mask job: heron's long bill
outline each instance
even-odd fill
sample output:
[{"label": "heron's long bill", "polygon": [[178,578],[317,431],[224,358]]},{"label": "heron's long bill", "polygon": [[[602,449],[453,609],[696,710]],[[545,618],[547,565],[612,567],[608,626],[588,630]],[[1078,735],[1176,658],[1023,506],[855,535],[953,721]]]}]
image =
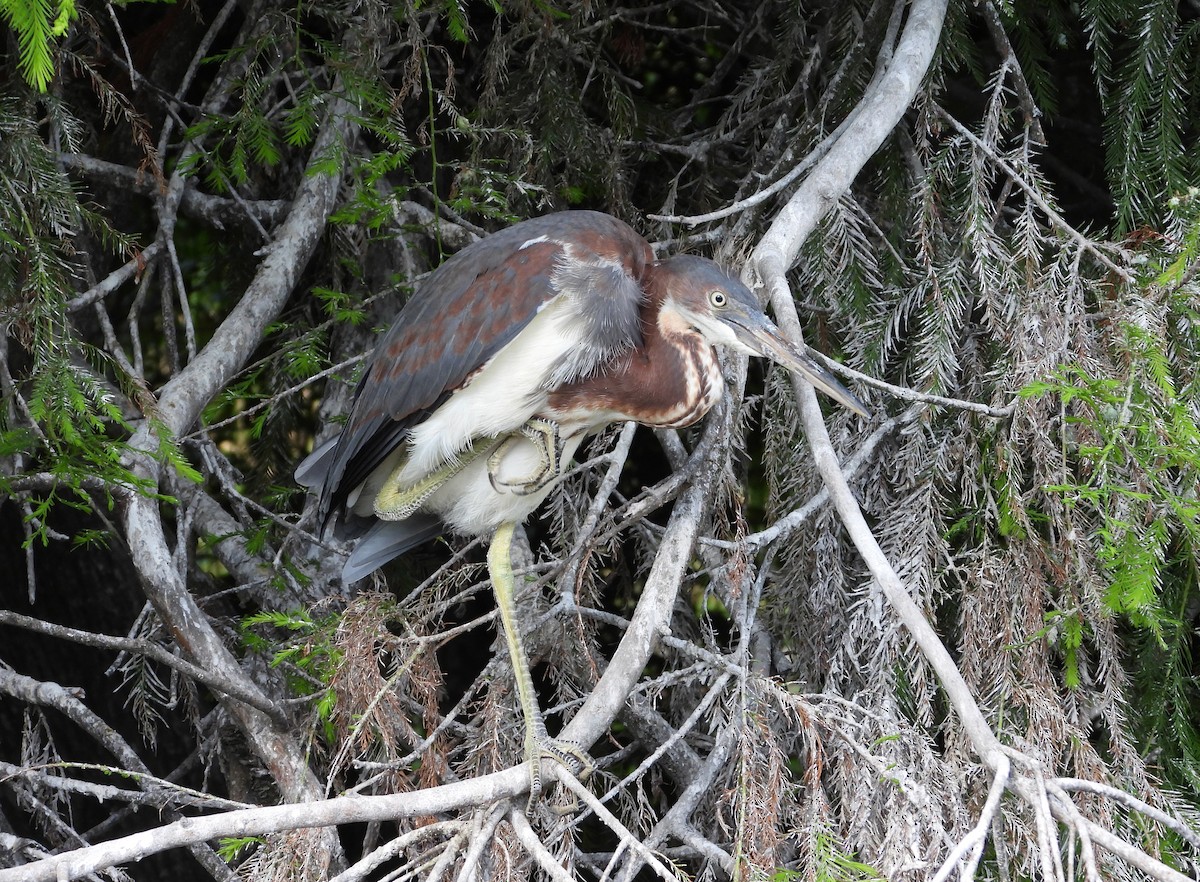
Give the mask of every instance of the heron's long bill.
[{"label": "heron's long bill", "polygon": [[823,392],[845,407],[866,418],[872,415],[865,405],[830,373],[812,358],[783,337],[778,328],[764,315],[740,315],[728,323],[742,343],[764,357],[769,358],[784,367],[800,374],[817,389]]}]

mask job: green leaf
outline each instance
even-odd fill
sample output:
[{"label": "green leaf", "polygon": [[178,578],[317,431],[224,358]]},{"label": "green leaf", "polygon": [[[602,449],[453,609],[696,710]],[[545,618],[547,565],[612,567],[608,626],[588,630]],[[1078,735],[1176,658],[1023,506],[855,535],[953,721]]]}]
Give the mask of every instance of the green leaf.
[{"label": "green leaf", "polygon": [[256,846],[265,844],[267,838],[260,836],[249,836],[247,837],[227,837],[219,840],[218,849],[219,856],[227,863],[231,863],[243,856],[246,851]]},{"label": "green leaf", "polygon": [[45,92],[48,85],[54,74],[53,41],[65,35],[70,23],[78,15],[74,0],[59,0],[57,8],[48,0],[0,0],[0,13],[17,34],[18,50],[18,67],[26,81],[40,92]]}]

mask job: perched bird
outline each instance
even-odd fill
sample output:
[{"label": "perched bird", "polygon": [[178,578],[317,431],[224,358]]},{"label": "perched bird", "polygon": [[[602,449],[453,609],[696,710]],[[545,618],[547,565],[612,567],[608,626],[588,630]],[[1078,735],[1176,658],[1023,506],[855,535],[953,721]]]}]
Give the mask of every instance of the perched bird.
[{"label": "perched bird", "polygon": [[648,243],[623,221],[595,211],[567,211],[521,222],[470,245],[445,262],[422,283],[376,348],[356,392],[352,411],[341,434],[313,452],[296,471],[297,481],[317,491],[319,522],[344,536],[362,535],[342,571],[347,585],[442,531],[491,537],[488,563],[526,719],[526,749],[534,797],[540,788],[540,758],[587,760],[577,749],[547,738],[515,619],[510,544],[513,531],[550,493],[584,438],[610,424],[629,420],[655,427],[684,427],[701,419],[725,392],[715,346],[773,359],[856,412],[868,415],[861,402],[818,364],[784,338],[742,283],[708,259],[688,255],[656,260]]}]

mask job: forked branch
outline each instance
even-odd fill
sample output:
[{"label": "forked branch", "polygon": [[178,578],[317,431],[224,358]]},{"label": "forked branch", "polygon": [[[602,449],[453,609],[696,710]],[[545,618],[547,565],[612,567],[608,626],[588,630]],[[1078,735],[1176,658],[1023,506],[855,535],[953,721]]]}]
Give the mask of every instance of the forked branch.
[{"label": "forked branch", "polygon": [[[1097,873],[1091,845],[1103,847],[1155,879],[1180,880],[1187,878],[1082,816],[1061,787],[1050,788],[1039,777],[1010,769],[1009,756],[1018,756],[1024,765],[1037,765],[1002,746],[946,648],[910,594],[873,534],[844,476],[828,434],[812,387],[793,377],[803,427],[819,471],[842,522],[870,572],[938,678],[977,755],[994,776],[992,789],[978,825],[954,851],[938,876],[944,879],[953,863],[967,858],[962,867],[963,878],[972,878],[986,824],[999,803],[997,790],[1003,786],[1020,796],[1039,817],[1052,816],[1080,836],[1088,874]],[[783,331],[800,340],[801,328],[786,273],[795,264],[802,243],[894,128],[914,98],[937,45],[946,8],[945,0],[918,0],[912,4],[902,36],[888,71],[876,80],[862,103],[867,109],[819,163],[776,218],[754,252],[749,267],[767,293]],[[1042,862],[1058,860],[1058,843],[1053,828],[1040,822]]]}]

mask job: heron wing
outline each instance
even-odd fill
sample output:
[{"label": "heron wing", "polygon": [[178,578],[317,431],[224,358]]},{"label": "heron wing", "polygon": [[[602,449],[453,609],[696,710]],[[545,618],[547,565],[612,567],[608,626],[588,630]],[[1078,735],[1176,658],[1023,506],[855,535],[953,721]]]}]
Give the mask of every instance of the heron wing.
[{"label": "heron wing", "polygon": [[402,521],[375,521],[365,533],[355,547],[344,567],[342,576],[344,584],[349,585],[366,576],[387,562],[437,536],[442,533],[442,524],[435,518],[421,513]]},{"label": "heron wing", "polygon": [[[591,357],[570,368],[577,371],[641,342],[639,310],[643,294],[640,281],[653,256],[648,244],[632,228],[608,214],[573,210],[518,223],[468,246],[433,272],[416,291],[378,345],[357,390],[353,410],[325,472],[319,511],[323,522],[343,505],[349,493],[372,473],[405,438],[410,428],[457,390],[519,334],[548,302],[561,295],[577,296],[585,333],[591,334]],[[547,377],[554,371],[556,382],[563,366],[549,365]]]}]

